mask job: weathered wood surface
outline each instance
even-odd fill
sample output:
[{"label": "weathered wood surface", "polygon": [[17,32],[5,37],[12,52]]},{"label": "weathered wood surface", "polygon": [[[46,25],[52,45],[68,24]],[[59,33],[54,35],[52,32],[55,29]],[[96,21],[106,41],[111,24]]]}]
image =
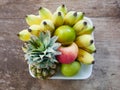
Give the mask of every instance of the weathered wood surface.
[{"label": "weathered wood surface", "polygon": [[[32,0],[0,0],[0,90],[53,90],[120,90],[120,58],[120,0],[65,0]],[[85,12],[87,16],[91,17],[95,26],[96,26],[95,33],[95,38],[97,50],[97,54],[95,54],[95,57],[96,63],[94,66],[92,75],[89,79],[85,80],[77,80],[79,81],[71,80],[73,81],[65,80],[44,80],[46,81],[38,80],[33,78],[29,75],[27,65],[25,61],[24,62],[23,54],[21,50],[21,48],[22,42],[17,38],[16,34],[21,30],[28,27],[24,19],[24,16],[31,13],[36,14],[38,13],[38,9],[41,5],[42,6],[46,7],[52,10],[52,12],[56,10],[54,9],[61,4],[63,3],[66,4],[69,9],[72,10],[83,11]]]},{"label": "weathered wood surface", "polygon": [[0,18],[24,18],[25,16],[25,15],[33,13],[37,14],[38,13],[38,9],[41,5],[42,6],[49,8],[53,13],[57,7],[58,6],[64,3],[69,9],[70,10],[74,10],[81,11],[85,12],[87,16],[96,17],[119,17],[120,15],[120,0],[69,0],[71,1],[67,0],[0,0]]}]

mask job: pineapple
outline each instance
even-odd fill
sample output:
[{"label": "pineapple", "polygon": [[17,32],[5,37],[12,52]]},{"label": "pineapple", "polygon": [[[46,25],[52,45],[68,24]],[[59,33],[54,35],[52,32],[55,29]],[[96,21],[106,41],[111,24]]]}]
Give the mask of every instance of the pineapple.
[{"label": "pineapple", "polygon": [[46,32],[41,32],[39,37],[33,36],[31,36],[31,39],[27,42],[26,47],[25,60],[27,60],[28,64],[30,65],[30,69],[33,75],[37,78],[46,79],[52,76],[56,73],[57,67],[58,62],[56,58],[56,55],[60,55],[62,53],[57,50],[60,46],[61,44],[56,42],[57,38],[56,36],[51,37],[50,32],[48,31]]}]

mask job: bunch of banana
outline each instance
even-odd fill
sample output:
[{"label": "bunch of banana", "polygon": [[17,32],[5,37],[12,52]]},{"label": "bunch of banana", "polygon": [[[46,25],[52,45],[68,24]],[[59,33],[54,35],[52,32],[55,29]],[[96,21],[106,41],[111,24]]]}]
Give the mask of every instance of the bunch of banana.
[{"label": "bunch of banana", "polygon": [[[40,7],[39,10],[38,15],[32,15],[34,14],[27,15],[25,19],[27,24],[29,25],[29,28],[25,29],[24,29],[17,34],[20,40],[24,41],[25,43],[25,44],[22,48],[23,51],[26,52],[26,42],[28,42],[30,41],[32,36],[39,37],[41,32],[45,32],[49,31],[50,32],[52,36],[54,36],[54,32],[60,27],[66,25],[72,28],[73,28],[74,31],[76,35],[75,40],[73,42],[77,45],[79,49],[78,51],[78,55],[76,59],[77,60],[81,63],[86,64],[94,64],[94,58],[92,54],[96,52],[96,48],[94,43],[93,32],[95,28],[95,26],[91,24],[91,20],[88,19],[90,18],[85,17],[85,13],[76,11],[68,11],[65,5],[60,5],[52,15],[52,12],[50,10],[44,7]],[[65,37],[61,38],[64,39],[64,38]],[[60,43],[59,40],[58,42]]]},{"label": "bunch of banana", "polygon": [[84,64],[94,64],[95,60],[94,62],[94,58],[92,54],[93,53],[97,52],[96,51],[96,48],[94,42],[94,41],[92,34],[93,30],[94,32],[95,26],[92,25],[90,21],[86,18],[82,18],[84,19],[78,21],[73,27],[76,32],[76,34],[77,36],[75,41],[79,48],[79,51],[77,60],[78,60]]}]

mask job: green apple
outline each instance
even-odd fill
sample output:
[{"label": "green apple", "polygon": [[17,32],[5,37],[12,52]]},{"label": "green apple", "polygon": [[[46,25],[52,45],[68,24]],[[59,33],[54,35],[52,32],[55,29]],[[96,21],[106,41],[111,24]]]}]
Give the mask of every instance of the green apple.
[{"label": "green apple", "polygon": [[54,35],[58,37],[58,42],[59,42],[63,45],[68,45],[72,44],[76,37],[76,35],[75,30],[71,27],[67,25],[64,25],[59,27],[55,30]]},{"label": "green apple", "polygon": [[76,75],[79,71],[81,66],[79,62],[75,61],[73,63],[67,64],[62,64],[61,69],[61,71],[64,76],[68,76],[68,77]]}]

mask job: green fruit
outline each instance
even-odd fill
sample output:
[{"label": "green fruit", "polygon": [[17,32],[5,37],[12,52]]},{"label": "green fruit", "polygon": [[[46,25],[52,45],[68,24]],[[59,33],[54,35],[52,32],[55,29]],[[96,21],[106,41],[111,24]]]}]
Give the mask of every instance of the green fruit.
[{"label": "green fruit", "polygon": [[61,69],[61,71],[64,76],[68,76],[68,77],[76,75],[79,71],[81,66],[79,62],[75,61],[75,62],[68,64],[62,64]]},{"label": "green fruit", "polygon": [[54,35],[58,37],[58,42],[62,43],[62,45],[69,45],[75,40],[76,36],[75,32],[73,28],[67,25],[62,25],[64,26],[60,26],[59,29],[58,27],[54,33]]}]

